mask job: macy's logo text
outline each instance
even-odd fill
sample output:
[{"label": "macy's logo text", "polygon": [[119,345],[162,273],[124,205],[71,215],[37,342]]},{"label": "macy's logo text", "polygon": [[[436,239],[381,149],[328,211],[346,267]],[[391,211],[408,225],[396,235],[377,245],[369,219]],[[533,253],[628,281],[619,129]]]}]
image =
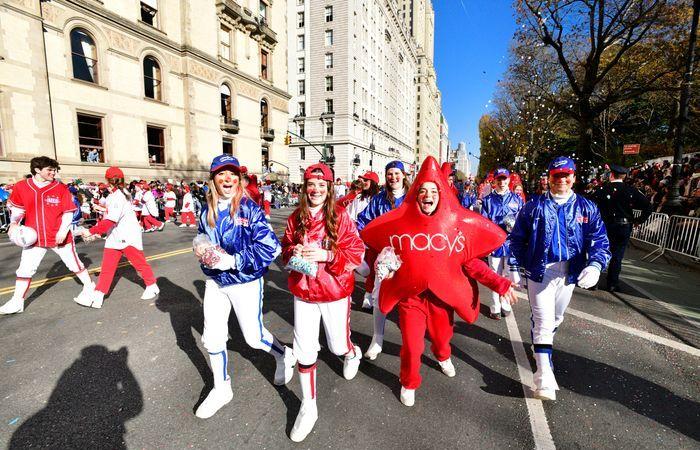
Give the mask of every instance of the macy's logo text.
[{"label": "macy's logo text", "polygon": [[420,233],[413,235],[406,234],[390,236],[390,245],[394,248],[399,250],[408,249],[416,251],[440,251],[449,250],[450,255],[455,252],[460,252],[464,250],[465,246],[465,238],[461,232],[452,239],[443,233],[432,234]]}]

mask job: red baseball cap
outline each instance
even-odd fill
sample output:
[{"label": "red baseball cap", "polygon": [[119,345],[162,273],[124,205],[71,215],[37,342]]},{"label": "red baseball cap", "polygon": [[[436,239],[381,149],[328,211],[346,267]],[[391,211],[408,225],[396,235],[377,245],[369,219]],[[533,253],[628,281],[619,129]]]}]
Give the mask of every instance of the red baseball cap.
[{"label": "red baseball cap", "polygon": [[116,178],[124,178],[124,174],[122,170],[118,167],[114,166],[108,168],[105,174],[105,178],[107,179]]},{"label": "red baseball cap", "polygon": [[372,171],[369,171],[359,177],[360,178],[369,180],[373,181],[378,184],[379,184],[379,179],[378,174]]},{"label": "red baseball cap", "polygon": [[[327,181],[333,182],[333,175],[331,169],[326,165],[322,163],[318,163],[310,166],[305,170],[304,175],[304,180],[315,178],[321,179]],[[321,171],[322,175],[312,173],[315,171]]]}]

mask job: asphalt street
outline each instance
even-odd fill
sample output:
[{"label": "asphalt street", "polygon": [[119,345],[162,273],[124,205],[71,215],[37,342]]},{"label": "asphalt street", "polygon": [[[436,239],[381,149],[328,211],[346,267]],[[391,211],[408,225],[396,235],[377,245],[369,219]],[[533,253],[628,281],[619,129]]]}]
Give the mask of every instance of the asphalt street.
[{"label": "asphalt street", "polygon": [[[42,285],[31,289],[24,314],[0,317],[0,445],[4,448],[146,449],[293,448],[381,449],[512,448],[590,448],[681,449],[700,448],[700,352],[695,333],[680,334],[668,323],[681,322],[670,310],[634,307],[645,300],[633,291],[615,295],[602,291],[576,291],[565,321],[555,337],[554,368],[561,388],[556,402],[545,403],[532,399],[527,380],[532,377],[528,301],[518,303],[510,320],[491,321],[483,313],[474,325],[456,322],[452,357],[458,376],[444,377],[426,345],[422,387],[417,391],[415,407],[407,408],[400,403],[398,381],[400,337],[395,314],[389,315],[383,352],[376,361],[363,361],[358,376],[350,382],[342,378],[342,360],[322,348],[317,375],[319,419],[312,434],[300,445],[287,439],[300,405],[301,392],[296,375],[286,387],[273,386],[274,357],[246,346],[233,314],[230,321],[229,356],[235,398],[210,420],[197,419],[192,412],[213,386],[206,353],[202,345],[204,278],[189,248],[196,231],[168,226],[163,232],[144,235],[145,251],[156,273],[161,292],[155,301],[139,300],[144,284],[128,264],[119,270],[113,290],[100,310],[80,307],[71,300],[81,289],[55,254],[48,253],[34,280]],[[265,278],[264,322],[270,331],[291,346],[293,333],[292,297],[287,288],[286,274],[279,259]],[[362,284],[358,277],[351,323],[353,340],[365,350],[372,336],[372,314],[361,309]],[[0,244],[0,303],[9,300],[20,250],[2,240]],[[79,255],[89,268],[99,268],[103,244],[99,242],[78,245]],[[273,225],[280,236],[289,210],[273,211]],[[482,288],[482,299],[490,294]]]}]

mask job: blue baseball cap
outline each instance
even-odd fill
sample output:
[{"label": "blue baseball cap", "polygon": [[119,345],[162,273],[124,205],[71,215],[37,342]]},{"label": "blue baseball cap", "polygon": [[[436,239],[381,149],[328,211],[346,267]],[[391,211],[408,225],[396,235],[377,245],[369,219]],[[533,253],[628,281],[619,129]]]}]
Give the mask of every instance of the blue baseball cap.
[{"label": "blue baseball cap", "polygon": [[576,172],[576,166],[574,161],[570,158],[562,156],[559,156],[552,160],[549,165],[548,170],[550,175],[560,173],[565,173],[572,174]]},{"label": "blue baseball cap", "polygon": [[385,172],[389,170],[389,169],[396,168],[400,169],[403,173],[405,170],[403,163],[400,161],[396,160],[388,163],[385,167]]},{"label": "blue baseball cap", "polygon": [[210,168],[210,174],[221,170],[224,168],[232,169],[235,173],[240,173],[240,164],[237,158],[227,154],[223,154],[218,156],[213,159]]},{"label": "blue baseball cap", "polygon": [[494,172],[494,178],[497,178],[504,177],[506,178],[511,176],[510,171],[507,169],[502,167],[498,167]]}]

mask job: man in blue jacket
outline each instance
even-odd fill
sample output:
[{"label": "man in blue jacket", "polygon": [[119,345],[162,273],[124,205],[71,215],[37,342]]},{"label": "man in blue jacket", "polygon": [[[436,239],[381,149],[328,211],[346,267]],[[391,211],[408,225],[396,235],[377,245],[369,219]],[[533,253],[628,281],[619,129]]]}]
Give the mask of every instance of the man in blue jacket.
[{"label": "man in blue jacket", "polygon": [[574,161],[566,157],[557,157],[549,165],[549,192],[534,198],[525,205],[519,214],[509,239],[513,258],[511,263],[519,265],[524,276],[528,279],[528,293],[532,314],[532,337],[537,370],[534,376],[535,397],[544,400],[555,400],[558,387],[553,371],[552,358],[553,339],[556,329],[562,322],[576,284],[585,290],[596,285],[601,272],[607,265],[611,257],[607,233],[596,204],[572,192],[576,169]]},{"label": "man in blue jacket", "polygon": [[[494,170],[495,189],[483,199],[481,213],[485,217],[501,227],[506,233],[510,233],[518,213],[523,206],[523,201],[520,196],[510,191],[509,187],[510,179],[510,173],[508,169],[501,167]],[[520,280],[517,266],[509,266],[508,259],[511,255],[507,239],[504,244],[492,252],[488,258],[489,266],[499,275],[510,278],[515,284],[519,284]],[[492,292],[489,318],[500,321],[501,315],[506,316],[510,314],[512,310],[510,304],[505,300],[501,300],[501,296],[496,292]]]}]

